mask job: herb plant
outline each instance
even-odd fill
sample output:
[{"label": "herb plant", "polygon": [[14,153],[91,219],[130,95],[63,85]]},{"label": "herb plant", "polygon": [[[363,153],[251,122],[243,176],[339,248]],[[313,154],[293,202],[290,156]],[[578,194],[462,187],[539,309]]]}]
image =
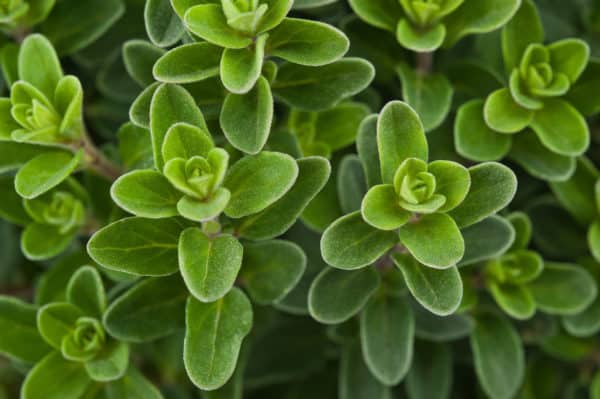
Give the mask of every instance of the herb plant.
[{"label": "herb plant", "polygon": [[313,399],[600,398],[600,158],[598,150],[600,6],[593,0],[107,0],[0,0],[0,398],[43,399]]}]

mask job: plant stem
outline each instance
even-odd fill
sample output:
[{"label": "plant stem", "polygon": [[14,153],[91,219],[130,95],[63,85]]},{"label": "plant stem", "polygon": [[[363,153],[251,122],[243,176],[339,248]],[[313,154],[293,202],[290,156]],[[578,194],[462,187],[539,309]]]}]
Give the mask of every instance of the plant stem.
[{"label": "plant stem", "polygon": [[416,52],[416,69],[419,74],[423,75],[427,75],[431,73],[433,69],[433,58],[434,52]]},{"label": "plant stem", "polygon": [[107,158],[94,144],[86,133],[84,132],[81,142],[80,148],[83,148],[88,168],[112,181],[116,180],[122,173],[121,169]]}]

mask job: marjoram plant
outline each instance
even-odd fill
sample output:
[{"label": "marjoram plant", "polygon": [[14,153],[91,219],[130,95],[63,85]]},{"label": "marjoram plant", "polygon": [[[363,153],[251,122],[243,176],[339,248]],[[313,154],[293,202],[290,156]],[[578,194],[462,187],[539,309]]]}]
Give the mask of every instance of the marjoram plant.
[{"label": "marjoram plant", "polygon": [[469,399],[600,399],[600,2],[585,0],[0,0],[0,399]]}]

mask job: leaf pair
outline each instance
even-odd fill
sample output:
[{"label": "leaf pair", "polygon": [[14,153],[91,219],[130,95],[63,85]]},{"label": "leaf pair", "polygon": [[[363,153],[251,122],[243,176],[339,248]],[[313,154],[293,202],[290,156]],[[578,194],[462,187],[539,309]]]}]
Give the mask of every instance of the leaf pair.
[{"label": "leaf pair", "polygon": [[489,32],[499,28],[512,18],[520,3],[516,0],[506,1],[493,0],[477,1],[461,0],[446,2],[425,2],[417,0],[378,0],[374,1],[362,0],[351,0],[350,4],[355,13],[366,22],[372,25],[395,33],[397,41],[403,46],[414,51],[421,52],[433,51],[442,46],[447,47],[454,45],[461,38],[469,34]]}]

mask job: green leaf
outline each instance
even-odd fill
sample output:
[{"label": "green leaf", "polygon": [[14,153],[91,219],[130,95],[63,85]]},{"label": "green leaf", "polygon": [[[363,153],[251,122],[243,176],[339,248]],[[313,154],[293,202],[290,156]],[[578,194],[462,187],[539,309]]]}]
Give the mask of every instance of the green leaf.
[{"label": "green leaf", "polygon": [[458,40],[467,35],[491,32],[499,28],[508,22],[516,13],[520,5],[520,0],[480,0],[475,2],[471,1],[466,1],[453,12],[444,18],[444,23],[447,28],[447,34],[444,43],[444,47],[449,47],[455,44]]},{"label": "green leaf", "polygon": [[253,313],[251,304],[242,291],[234,287],[224,298],[215,302],[206,304],[189,297],[186,312],[187,326],[184,345],[184,362],[189,377],[195,385],[204,390],[214,390],[224,385],[234,372],[242,341],[249,332],[252,326]]},{"label": "green leaf", "polygon": [[403,62],[397,69],[402,85],[402,97],[417,113],[420,117],[424,127],[425,131],[430,131],[438,127],[443,123],[450,111],[454,89],[446,77],[440,74],[423,74],[416,71]]},{"label": "green leaf", "polygon": [[445,270],[437,270],[420,264],[409,255],[394,254],[392,258],[397,267],[401,270],[408,288],[414,297],[421,305],[434,314],[441,316],[447,316],[455,312],[458,308],[461,302],[463,294],[463,286],[461,278],[457,268],[453,267]]},{"label": "green leaf", "polygon": [[583,311],[575,315],[568,316],[564,316],[562,320],[565,330],[571,335],[578,337],[589,337],[597,334],[600,329],[600,297],[597,296],[593,303]]},{"label": "green leaf", "polygon": [[452,351],[448,345],[437,343],[416,341],[413,360],[409,371],[406,377],[406,391],[410,399],[426,399],[437,398],[444,399],[449,398],[451,393],[453,372],[452,355]]},{"label": "green leaf", "polygon": [[212,302],[221,298],[230,291],[234,284],[241,266],[244,249],[237,239],[230,235],[221,235],[213,239],[208,237],[198,228],[192,227],[182,232],[180,237],[178,250],[180,271],[188,288],[195,298],[203,302]]},{"label": "green leaf", "polygon": [[531,127],[538,136],[543,145],[552,151],[562,155],[571,156],[577,156],[581,155],[588,149],[590,141],[590,135],[587,124],[583,116],[570,104],[560,99],[551,98],[545,100],[543,109],[536,111],[534,118],[531,123]]},{"label": "green leaf", "polygon": [[[83,2],[76,0],[61,0],[54,6],[50,17],[45,20],[40,27],[41,32],[50,40],[61,55],[71,54],[83,49],[94,42],[107,32],[125,12],[125,3],[120,0],[87,0]],[[93,18],[90,18],[90,10],[93,10]]]},{"label": "green leaf", "polygon": [[467,337],[473,329],[474,323],[470,316],[460,314],[456,314],[443,317],[435,315],[418,304],[414,303],[413,308],[416,320],[415,331],[417,337],[428,341],[439,342],[448,342]]},{"label": "green leaf", "polygon": [[500,284],[493,282],[489,282],[489,288],[490,292],[499,306],[500,306],[505,313],[514,318],[520,320],[525,320],[530,318],[535,314],[536,304],[530,291],[525,287],[520,285],[504,284]]},{"label": "green leaf", "polygon": [[111,335],[120,340],[130,342],[142,342],[151,341],[171,334],[184,326],[185,316],[185,304],[189,294],[180,276],[175,275],[170,277],[160,278],[149,278],[138,283],[112,302],[106,311],[103,322],[106,329]]},{"label": "green leaf", "polygon": [[587,117],[594,115],[600,111],[600,103],[594,94],[598,92],[600,83],[599,77],[600,63],[597,59],[592,58],[581,76],[566,95],[567,100],[583,114]]},{"label": "green leaf", "polygon": [[375,399],[389,399],[392,397],[391,390],[376,379],[365,363],[361,350],[361,344],[357,341],[345,345],[342,350],[340,362],[339,379],[339,399],[360,399],[364,398]]},{"label": "green leaf", "polygon": [[225,49],[221,58],[220,65],[220,74],[222,82],[226,89],[235,94],[246,94],[254,87],[261,74],[265,53],[265,47],[268,35],[264,34],[257,37],[253,46],[240,49]]},{"label": "green leaf", "polygon": [[60,232],[60,227],[38,223],[30,223],[25,229],[21,237],[21,250],[26,257],[31,260],[43,260],[51,258],[58,255],[66,249],[77,235],[77,230],[64,234]]},{"label": "green leaf", "polygon": [[241,49],[249,46],[252,42],[251,38],[243,35],[229,26],[220,4],[201,4],[188,9],[184,17],[185,24],[190,31],[208,42],[224,48]]},{"label": "green leaf", "polygon": [[21,399],[81,399],[93,382],[85,371],[82,363],[69,361],[63,358],[59,352],[54,352],[49,354],[30,371],[24,381],[21,391]]},{"label": "green leaf", "polygon": [[439,23],[427,28],[417,28],[406,18],[401,18],[397,26],[396,33],[397,41],[404,47],[416,52],[433,52],[441,46],[446,36],[446,28],[444,24]]},{"label": "green leaf", "polygon": [[208,130],[202,113],[196,104],[194,99],[187,90],[177,85],[163,84],[158,87],[152,98],[150,108],[150,126],[156,168],[162,170],[164,163],[161,151],[164,139],[169,129],[173,125],[177,123],[183,122]]},{"label": "green leaf", "polygon": [[314,137],[315,142],[323,143],[333,152],[346,147],[354,143],[358,132],[358,128],[361,122],[370,112],[368,107],[362,103],[352,102],[344,102],[331,109],[318,113],[314,125],[315,132]]},{"label": "green leaf", "polygon": [[51,265],[53,266],[41,276],[36,289],[35,303],[39,305],[44,305],[53,302],[62,302],[66,301],[66,288],[72,275],[83,265],[88,264],[92,262],[85,250],[79,250],[62,257],[56,262]]},{"label": "green leaf", "polygon": [[218,75],[222,52],[221,48],[206,42],[200,42],[198,43],[191,43],[176,47],[169,51],[156,61],[152,71],[154,78],[159,81],[169,83],[191,83],[207,79]]},{"label": "green leaf", "polygon": [[363,20],[369,24],[379,28],[394,32],[398,23],[399,19],[403,16],[403,12],[399,2],[396,0],[349,0],[349,3],[355,13]]},{"label": "green leaf", "polygon": [[162,146],[162,156],[165,162],[175,158],[180,158],[187,160],[195,156],[207,157],[210,150],[215,147],[211,136],[207,131],[195,126],[185,123],[177,123],[168,130]]},{"label": "green leaf", "polygon": [[398,239],[395,233],[376,229],[364,222],[360,212],[355,212],[338,219],[327,228],[323,234],[321,241],[321,250],[323,258],[328,264],[336,268],[349,270],[358,269],[372,264],[398,243]]},{"label": "green leaf", "polygon": [[156,46],[163,47],[167,47],[176,43],[182,36],[184,32],[184,28],[181,21],[172,8],[169,0],[148,0],[145,5],[144,12],[144,19],[147,33],[149,38]]},{"label": "green leaf", "polygon": [[275,97],[290,106],[309,111],[318,111],[331,108],[343,100],[359,93],[367,87],[374,78],[375,70],[369,62],[358,58],[345,58],[330,64],[319,67],[310,67],[297,65],[290,63],[285,63],[280,66],[275,80],[271,86]]},{"label": "green leaf", "polygon": [[435,214],[423,215],[418,221],[404,225],[400,230],[399,234],[401,242],[414,257],[420,262],[427,266],[437,269],[448,269],[455,265],[462,259],[465,250],[464,243],[461,233],[455,222],[449,215],[436,213]]},{"label": "green leaf", "polygon": [[[50,152],[52,152],[48,147],[25,143],[21,143],[6,141],[0,141],[0,173],[11,171],[17,169],[39,155]],[[66,151],[53,151],[55,153],[61,153],[68,154]]]},{"label": "green leaf", "polygon": [[[405,299],[394,296],[381,294],[373,297],[366,306],[360,316],[360,333],[363,355],[368,368],[379,381],[385,385],[390,386],[397,385],[404,377],[408,371],[412,360],[415,323],[411,308]],[[389,350],[392,346],[395,350]]]},{"label": "green leaf", "polygon": [[374,268],[369,267],[354,271],[344,271],[331,268],[324,269],[312,283],[308,296],[308,305],[311,316],[321,323],[330,324],[339,324],[349,319],[361,310],[380,285],[380,277]]},{"label": "green leaf", "polygon": [[580,313],[590,305],[595,299],[597,295],[597,287],[595,281],[587,271],[580,266],[575,264],[549,262],[545,262],[544,269],[541,275],[536,279],[528,284],[536,303],[540,310],[548,314],[567,315],[574,315]]},{"label": "green leaf", "polygon": [[242,237],[254,240],[262,240],[271,239],[281,235],[291,227],[308,204],[324,187],[331,172],[331,166],[326,159],[319,157],[305,157],[297,160],[299,171],[298,178],[290,190],[280,199],[259,213],[240,219],[236,226],[237,233]]},{"label": "green leaf", "polygon": [[38,310],[37,319],[37,325],[39,333],[46,342],[59,351],[61,350],[63,338],[70,333],[73,329],[77,320],[84,315],[81,309],[70,303],[64,302],[53,302],[42,307]]},{"label": "green leaf", "polygon": [[542,144],[536,134],[529,130],[517,135],[513,138],[513,145],[509,154],[510,158],[514,160],[530,174],[535,177],[549,181],[564,181],[570,178],[576,170],[576,158],[568,156],[560,155],[551,151]]},{"label": "green leaf", "polygon": [[116,380],[123,377],[129,365],[129,345],[125,343],[117,341],[112,341],[101,350],[92,360],[85,363],[85,368],[89,376],[95,381],[103,382]]},{"label": "green leaf", "polygon": [[33,199],[45,193],[58,185],[71,175],[78,166],[84,154],[80,151],[74,155],[68,152],[48,152],[37,156],[29,161],[20,169],[15,178],[15,187],[18,194],[27,199]]},{"label": "green leaf", "polygon": [[139,372],[135,367],[131,366],[127,370],[125,375],[118,380],[106,385],[105,388],[107,399],[116,399],[120,398],[137,399],[163,399],[163,396],[160,391]]},{"label": "green leaf", "polygon": [[459,109],[455,120],[454,131],[454,139],[456,150],[459,154],[471,160],[478,161],[492,161],[501,159],[510,151],[512,138],[510,135],[500,134],[489,127],[486,123],[483,117],[484,111],[484,100],[472,100],[462,105]]},{"label": "green leaf", "polygon": [[178,269],[177,247],[180,233],[187,227],[185,222],[177,218],[161,219],[156,220],[136,217],[132,217],[117,221],[101,229],[93,235],[87,245],[88,252],[94,261],[109,269],[142,276],[163,276],[175,273]]},{"label": "green leaf", "polygon": [[520,386],[524,375],[524,357],[522,344],[519,336],[510,323],[505,319],[491,313],[484,313],[477,317],[475,328],[471,336],[470,340],[475,362],[475,370],[479,381],[484,391],[490,396],[496,398],[512,398]]},{"label": "green leaf", "polygon": [[398,101],[393,101],[386,105],[379,116],[377,128],[377,139],[382,179],[384,183],[392,183],[397,169],[405,159],[412,158],[418,158],[427,162],[428,154],[428,147],[422,123],[414,110],[408,104]]},{"label": "green leaf", "polygon": [[575,172],[570,179],[563,182],[551,182],[550,186],[554,194],[563,207],[582,225],[587,225],[598,216],[598,208],[596,202],[596,194],[594,189],[597,181],[600,175],[597,169],[588,159],[582,157],[577,160],[577,164]]},{"label": "green leaf", "polygon": [[596,220],[590,227],[588,231],[587,238],[588,243],[590,250],[592,254],[596,260],[600,259],[600,221]]},{"label": "green leaf", "polygon": [[306,268],[307,259],[302,249],[297,245],[289,241],[276,240],[254,243],[248,243],[244,245],[244,256],[240,278],[252,300],[260,305],[272,304],[284,298],[298,283]]},{"label": "green leaf", "polygon": [[577,81],[585,69],[587,65],[590,55],[590,50],[589,46],[585,41],[578,39],[564,39],[547,45],[550,56],[550,62],[555,73],[561,73],[567,76],[570,82],[573,83]]},{"label": "green leaf", "polygon": [[264,151],[257,155],[248,156],[235,163],[229,170],[224,182],[224,186],[231,191],[231,198],[225,211],[228,217],[238,218],[260,212],[281,198],[289,191],[296,181],[299,171],[296,161],[287,154]]},{"label": "green leaf", "polygon": [[267,11],[261,20],[258,27],[258,32],[261,33],[268,31],[274,28],[280,24],[291,9],[293,5],[294,0],[265,0],[264,3],[268,5]]},{"label": "green leaf", "polygon": [[377,123],[378,119],[377,115],[369,115],[368,117],[364,118],[359,128],[356,140],[357,151],[363,166],[366,177],[368,188],[381,183],[381,174],[379,162],[379,157],[377,143]]},{"label": "green leaf", "polygon": [[471,176],[471,188],[465,200],[456,208],[449,213],[456,222],[460,228],[466,227],[476,223],[497,212],[502,209],[511,202],[516,192],[517,184],[516,176],[512,170],[501,164],[493,162],[486,162],[469,168],[469,172]]},{"label": "green leaf", "polygon": [[163,56],[165,51],[146,41],[134,39],[124,43],[122,51],[124,66],[128,73],[140,86],[144,88],[154,83],[154,77],[152,72],[154,63]]},{"label": "green leaf", "polygon": [[132,102],[129,112],[129,116],[133,124],[144,129],[150,129],[150,114],[151,102],[154,94],[161,85],[157,81],[142,91],[136,99]]},{"label": "green leaf", "polygon": [[137,216],[156,219],[178,216],[177,203],[183,195],[160,173],[153,170],[135,170],[124,175],[117,179],[113,184],[111,188],[111,197],[119,207]]},{"label": "green leaf", "polygon": [[22,43],[19,54],[18,67],[19,78],[24,81],[29,83],[46,95],[46,97],[52,99],[54,95],[56,87],[63,76],[63,72],[57,55],[50,41],[45,37],[39,34],[34,34],[28,36]]},{"label": "green leaf", "polygon": [[90,266],[83,266],[76,271],[71,278],[68,284],[66,292],[66,297],[69,302],[79,308],[87,315],[100,318],[106,308],[107,302],[101,277],[97,270]]},{"label": "green leaf", "polygon": [[341,161],[338,168],[337,185],[341,209],[345,213],[350,213],[360,209],[363,198],[367,192],[366,179],[361,161],[355,154],[347,154]]},{"label": "green leaf", "polygon": [[0,217],[8,222],[22,226],[25,226],[31,223],[31,218],[24,208],[23,205],[23,200],[16,192],[14,186],[14,177],[9,175],[0,176],[0,195],[3,199],[0,203]]},{"label": "green leaf", "polygon": [[51,349],[42,338],[39,334],[37,330],[36,318],[37,310],[35,306],[26,303],[16,298],[5,296],[0,296],[0,353],[16,360],[27,363],[35,363],[44,357]]},{"label": "green leaf", "polygon": [[224,101],[220,116],[220,123],[226,138],[235,148],[250,154],[257,154],[264,146],[269,136],[273,119],[274,105],[269,83],[264,77],[259,77],[255,87],[245,94],[236,94],[232,93],[228,94]]},{"label": "green leaf", "polygon": [[531,124],[535,115],[534,111],[523,107],[514,100],[509,89],[504,88],[496,91],[488,96],[484,106],[484,118],[487,125],[492,129],[501,133],[516,133],[522,130]]},{"label": "green leaf", "polygon": [[463,266],[498,257],[504,254],[511,246],[515,240],[515,230],[511,224],[503,218],[496,216],[491,216],[460,231],[462,235],[465,243],[465,253],[458,265]]},{"label": "green leaf", "polygon": [[361,213],[365,221],[369,224],[378,229],[388,231],[395,230],[407,223],[411,217],[412,213],[402,208],[399,204],[398,196],[392,184],[383,184],[372,187],[365,196],[362,202],[361,209]]},{"label": "green leaf", "polygon": [[269,35],[267,43],[267,53],[273,56],[278,57],[295,64],[310,66],[322,66],[337,61],[347,52],[350,44],[344,33],[330,25],[321,22],[294,18],[285,18]]},{"label": "green leaf", "polygon": [[530,0],[523,0],[517,12],[514,17],[502,30],[502,48],[506,70],[510,71],[514,68],[518,66],[527,47],[533,43],[542,43],[544,40],[544,32],[541,20],[534,2]]},{"label": "green leaf", "polygon": [[445,204],[438,209],[438,212],[447,212],[455,208],[463,202],[469,192],[471,184],[471,180],[469,172],[465,167],[455,162],[439,160],[430,163],[427,170],[436,177],[436,186],[435,193],[442,195],[446,198]]}]

